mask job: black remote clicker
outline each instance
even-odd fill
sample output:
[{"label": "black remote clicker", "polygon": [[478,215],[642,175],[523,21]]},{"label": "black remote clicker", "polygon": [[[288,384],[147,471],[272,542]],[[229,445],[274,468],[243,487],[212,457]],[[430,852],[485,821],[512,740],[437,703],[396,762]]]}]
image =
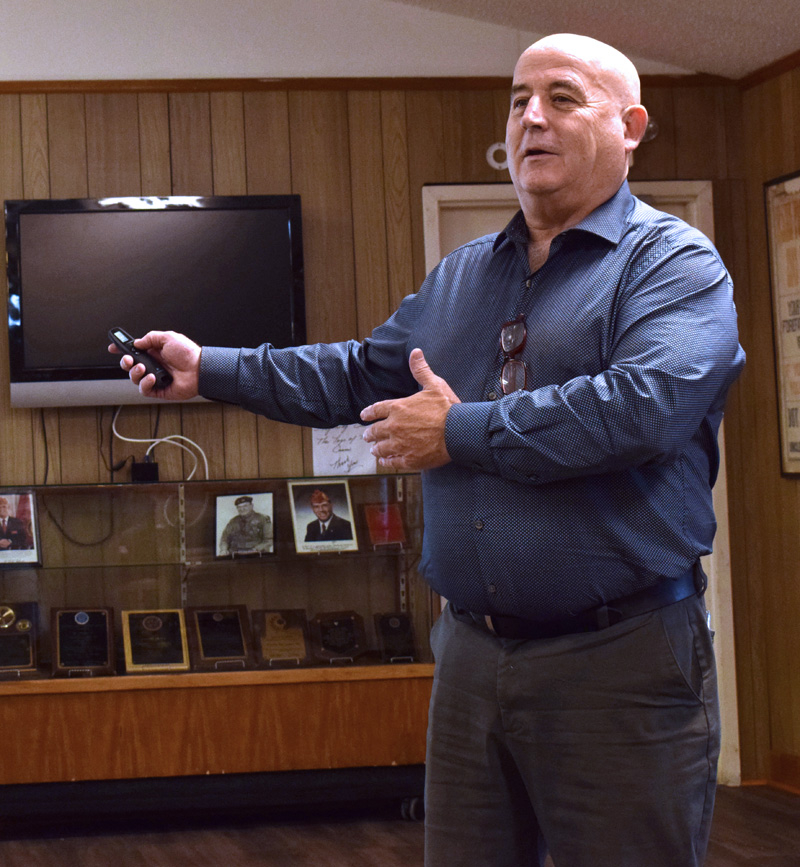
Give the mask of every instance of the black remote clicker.
[{"label": "black remote clicker", "polygon": [[143,364],[147,374],[153,373],[156,380],[155,389],[162,389],[168,386],[172,381],[172,376],[162,367],[145,351],[134,347],[134,338],[124,329],[118,327],[110,329],[107,336],[124,354],[132,356],[136,364]]}]

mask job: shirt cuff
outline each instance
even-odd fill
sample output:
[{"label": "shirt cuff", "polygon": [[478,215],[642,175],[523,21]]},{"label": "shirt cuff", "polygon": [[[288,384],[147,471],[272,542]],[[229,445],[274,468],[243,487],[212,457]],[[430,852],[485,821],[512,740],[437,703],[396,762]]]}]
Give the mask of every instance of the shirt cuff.
[{"label": "shirt cuff", "polygon": [[209,347],[204,346],[201,351],[198,390],[201,396],[208,399],[234,403],[238,403],[238,377],[239,349],[223,347]]},{"label": "shirt cuff", "polygon": [[489,401],[480,403],[456,403],[451,406],[447,415],[445,427],[445,444],[449,455],[454,462],[478,470],[491,472],[495,470],[489,442],[489,425],[494,407]]}]

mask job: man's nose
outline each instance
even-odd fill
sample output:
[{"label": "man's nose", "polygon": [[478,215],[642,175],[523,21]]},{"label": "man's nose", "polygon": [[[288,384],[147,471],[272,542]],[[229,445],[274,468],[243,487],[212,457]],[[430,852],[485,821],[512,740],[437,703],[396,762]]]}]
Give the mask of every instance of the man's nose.
[{"label": "man's nose", "polygon": [[538,95],[533,95],[528,101],[525,108],[522,119],[523,126],[527,128],[533,126],[539,127],[547,125],[547,119],[545,114],[543,101]]}]

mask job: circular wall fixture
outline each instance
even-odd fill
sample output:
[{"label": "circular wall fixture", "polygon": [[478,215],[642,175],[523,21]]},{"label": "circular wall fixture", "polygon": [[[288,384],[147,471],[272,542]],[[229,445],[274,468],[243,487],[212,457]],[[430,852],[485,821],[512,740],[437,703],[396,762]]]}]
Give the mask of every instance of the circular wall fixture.
[{"label": "circular wall fixture", "polygon": [[646,127],[645,132],[641,140],[642,144],[654,140],[657,136],[659,132],[659,126],[657,121],[653,118],[649,118]]},{"label": "circular wall fixture", "polygon": [[506,147],[504,142],[497,142],[490,145],[486,152],[486,160],[491,167],[497,170],[505,170],[508,166]]}]

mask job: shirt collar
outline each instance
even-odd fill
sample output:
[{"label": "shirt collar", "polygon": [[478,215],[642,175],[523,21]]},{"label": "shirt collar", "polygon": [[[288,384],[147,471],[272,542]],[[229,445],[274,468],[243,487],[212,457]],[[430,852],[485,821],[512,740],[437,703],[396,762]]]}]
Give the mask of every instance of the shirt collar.
[{"label": "shirt collar", "polygon": [[[615,194],[588,215],[580,222],[564,232],[584,231],[597,235],[615,245],[619,243],[625,231],[628,213],[633,208],[634,200],[626,179]],[[519,210],[504,229],[498,235],[493,246],[493,251],[497,251],[507,239],[516,244],[528,244],[528,232],[523,213]]]}]

